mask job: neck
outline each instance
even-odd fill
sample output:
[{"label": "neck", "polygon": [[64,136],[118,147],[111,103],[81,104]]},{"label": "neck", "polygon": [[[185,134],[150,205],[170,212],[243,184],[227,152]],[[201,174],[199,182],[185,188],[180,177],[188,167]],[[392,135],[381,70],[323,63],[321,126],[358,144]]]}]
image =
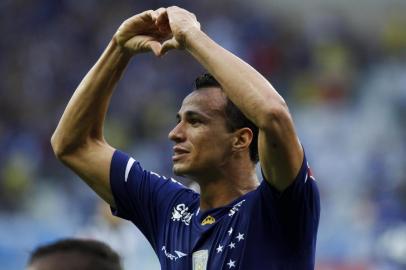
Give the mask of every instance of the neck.
[{"label": "neck", "polygon": [[196,179],[200,186],[200,207],[202,211],[210,209],[224,206],[241,196],[257,188],[259,184],[255,171],[255,164],[250,164],[246,166],[233,166],[236,168],[229,168],[221,170],[216,175],[212,175],[209,177],[200,177]]}]

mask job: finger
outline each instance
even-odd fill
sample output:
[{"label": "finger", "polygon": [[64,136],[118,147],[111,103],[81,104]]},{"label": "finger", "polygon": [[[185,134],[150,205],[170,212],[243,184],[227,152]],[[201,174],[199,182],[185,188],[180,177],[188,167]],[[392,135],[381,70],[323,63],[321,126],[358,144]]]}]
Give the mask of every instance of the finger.
[{"label": "finger", "polygon": [[119,30],[124,29],[132,29],[141,23],[144,22],[152,21],[152,13],[155,11],[151,10],[147,10],[143,12],[135,15],[125,20],[119,28]]},{"label": "finger", "polygon": [[191,12],[188,13],[191,15],[196,21],[197,19],[197,18],[195,14]]},{"label": "finger", "polygon": [[127,19],[126,22],[131,23],[138,22],[140,18],[143,19],[152,19],[152,15],[154,11],[152,10],[147,10],[143,12],[135,15]]},{"label": "finger", "polygon": [[162,14],[166,13],[166,8],[160,7],[162,8],[160,8],[156,10],[155,9],[155,13],[157,14],[157,17],[161,16]]},{"label": "finger", "polygon": [[159,31],[161,35],[165,36],[163,37],[168,37],[171,32],[170,23],[169,25],[168,15],[166,9],[162,9],[164,8],[157,10],[157,13],[159,13],[159,17],[158,15],[156,22],[155,20],[155,24]]},{"label": "finger", "polygon": [[171,28],[170,25],[168,21],[164,22],[166,23],[162,23],[156,24],[161,35],[166,36],[172,36],[170,35],[172,31],[171,32]]},{"label": "finger", "polygon": [[149,41],[147,44],[147,45],[151,51],[156,55],[154,56],[160,56],[161,52],[162,46],[158,41]]},{"label": "finger", "polygon": [[181,8],[175,5],[169,7],[166,9],[170,10],[168,9],[172,10],[181,9]]},{"label": "finger", "polygon": [[164,28],[169,28],[168,14],[167,13],[166,9],[164,9],[159,11],[159,14],[156,21],[156,25],[161,28],[166,27]]},{"label": "finger", "polygon": [[169,50],[176,49],[180,47],[179,44],[175,38],[173,36],[173,38],[164,42],[160,51],[160,55],[162,56],[166,54]]},{"label": "finger", "polygon": [[176,6],[173,6],[169,7],[165,10],[167,10],[167,14],[169,21],[170,19],[172,16],[172,14],[179,8]]},{"label": "finger", "polygon": [[166,9],[162,7],[152,12],[152,17],[154,21],[158,21],[157,20],[161,15],[162,14],[166,12]]}]

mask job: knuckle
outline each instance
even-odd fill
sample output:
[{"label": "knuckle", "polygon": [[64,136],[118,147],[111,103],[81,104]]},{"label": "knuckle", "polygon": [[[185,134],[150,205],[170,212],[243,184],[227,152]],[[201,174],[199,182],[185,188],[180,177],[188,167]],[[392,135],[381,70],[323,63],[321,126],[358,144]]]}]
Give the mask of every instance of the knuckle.
[{"label": "knuckle", "polygon": [[149,9],[151,10],[147,10],[140,14],[151,14],[155,11],[153,10]]}]

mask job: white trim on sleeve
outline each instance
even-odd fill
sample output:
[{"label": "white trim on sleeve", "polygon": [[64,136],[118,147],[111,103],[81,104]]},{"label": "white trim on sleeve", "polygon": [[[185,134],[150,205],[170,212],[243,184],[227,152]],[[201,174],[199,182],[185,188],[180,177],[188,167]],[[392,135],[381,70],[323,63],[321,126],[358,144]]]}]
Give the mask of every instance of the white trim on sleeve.
[{"label": "white trim on sleeve", "polygon": [[133,158],[130,158],[127,163],[125,173],[125,182],[127,182],[128,176],[131,169],[135,161]]}]

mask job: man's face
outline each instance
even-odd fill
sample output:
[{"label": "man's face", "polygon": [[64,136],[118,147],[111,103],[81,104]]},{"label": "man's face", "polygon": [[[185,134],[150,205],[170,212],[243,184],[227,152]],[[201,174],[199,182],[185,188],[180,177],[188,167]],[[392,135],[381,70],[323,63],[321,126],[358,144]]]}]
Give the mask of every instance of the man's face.
[{"label": "man's face", "polygon": [[176,175],[188,176],[193,178],[197,178],[215,173],[219,168],[227,162],[231,155],[231,146],[233,134],[227,130],[224,110],[227,100],[225,94],[217,87],[209,87],[194,91],[185,98],[177,115],[178,123],[169,134],[168,138],[175,143],[174,150],[172,158],[173,162],[173,170]]}]

